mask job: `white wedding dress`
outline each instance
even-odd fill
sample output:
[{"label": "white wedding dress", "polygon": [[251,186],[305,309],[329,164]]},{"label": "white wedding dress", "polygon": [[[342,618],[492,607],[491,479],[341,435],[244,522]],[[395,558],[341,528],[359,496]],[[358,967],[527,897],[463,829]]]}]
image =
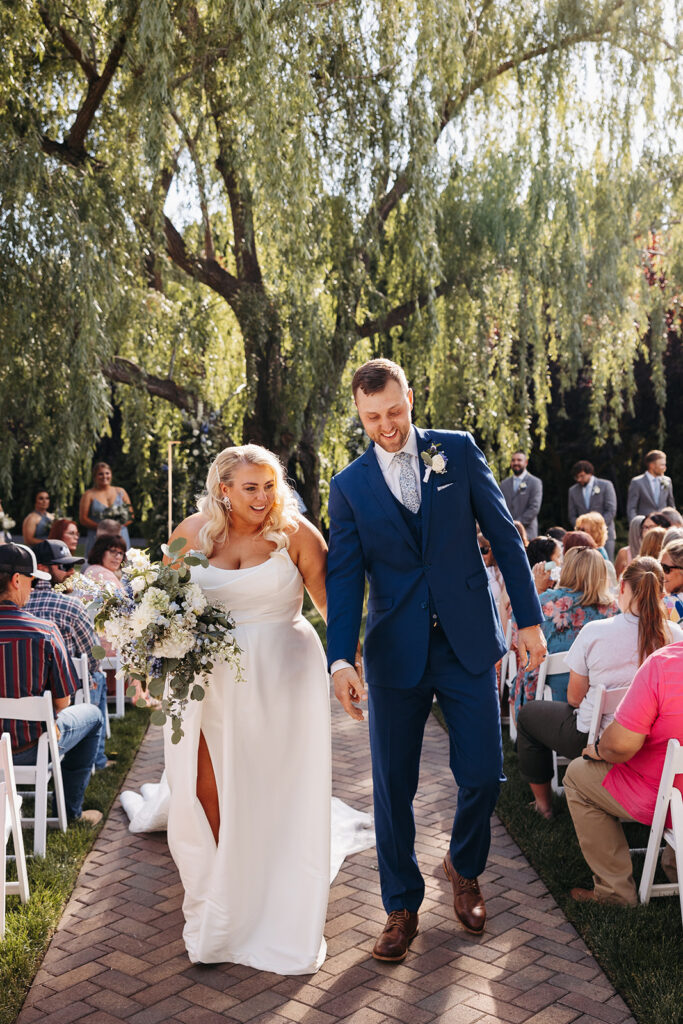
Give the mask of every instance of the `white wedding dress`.
[{"label": "white wedding dress", "polygon": [[[371,818],[331,799],[331,767],[329,685],[324,653],[316,632],[301,614],[303,587],[301,576],[285,549],[272,554],[268,561],[244,570],[194,567],[191,574],[209,599],[224,602],[236,624],[235,636],[242,653],[243,680],[237,683],[232,667],[220,663],[212,672],[203,702],[190,701],[183,718],[184,738],[175,746],[170,741],[170,728],[165,729],[165,775],[160,784],[144,786],[141,794],[122,793],[132,832],[168,828],[168,842],[184,888],[185,943],[191,962],[230,962],[285,975],[314,973],[322,964],[326,950],[323,934],[330,884],[346,854],[375,845]],[[220,805],[220,832],[217,846],[196,792],[199,731],[204,734],[215,773]]]}]

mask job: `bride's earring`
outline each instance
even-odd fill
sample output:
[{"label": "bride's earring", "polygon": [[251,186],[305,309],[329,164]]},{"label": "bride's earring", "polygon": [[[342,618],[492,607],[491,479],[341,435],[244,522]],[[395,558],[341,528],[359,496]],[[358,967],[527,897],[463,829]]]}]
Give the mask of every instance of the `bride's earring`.
[{"label": "bride's earring", "polygon": [[226,512],[230,512],[232,507],[230,499],[228,495],[225,495],[222,499],[222,503],[224,504]]}]

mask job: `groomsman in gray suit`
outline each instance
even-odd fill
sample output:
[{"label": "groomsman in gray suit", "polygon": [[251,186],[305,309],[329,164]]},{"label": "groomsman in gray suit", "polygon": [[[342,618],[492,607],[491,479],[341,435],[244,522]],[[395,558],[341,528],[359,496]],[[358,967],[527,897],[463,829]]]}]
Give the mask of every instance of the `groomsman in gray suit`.
[{"label": "groomsman in gray suit", "polygon": [[666,507],[675,507],[674,498],[671,479],[666,475],[666,456],[664,452],[659,450],[652,450],[645,457],[646,472],[633,478],[629,485],[627,503],[627,515],[629,522],[637,515],[648,515]]},{"label": "groomsman in gray suit", "polygon": [[589,511],[599,512],[603,517],[607,526],[608,538],[605,546],[610,559],[614,560],[615,540],[616,536],[614,522],[617,506],[616,494],[613,484],[608,480],[594,477],[594,466],[588,460],[581,460],[572,467],[572,472],[575,482],[568,490],[568,516],[572,529],[579,516]]},{"label": "groomsman in gray suit", "polygon": [[542,481],[527,471],[528,458],[526,454],[520,451],[513,454],[511,461],[512,475],[502,481],[500,487],[512,518],[521,522],[524,526],[529,540],[534,539],[538,534],[538,524],[537,517],[542,502],[543,488]]}]

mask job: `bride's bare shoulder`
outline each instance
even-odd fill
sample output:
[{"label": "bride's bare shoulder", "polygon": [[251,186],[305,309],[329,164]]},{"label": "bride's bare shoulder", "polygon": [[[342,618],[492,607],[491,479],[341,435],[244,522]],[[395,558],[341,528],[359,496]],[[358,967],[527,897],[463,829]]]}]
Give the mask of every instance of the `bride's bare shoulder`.
[{"label": "bride's bare shoulder", "polygon": [[199,539],[199,534],[202,527],[208,522],[207,517],[200,513],[195,513],[184,520],[174,529],[169,539],[169,543],[179,538],[184,538],[187,542],[186,546],[183,551],[197,546]]}]

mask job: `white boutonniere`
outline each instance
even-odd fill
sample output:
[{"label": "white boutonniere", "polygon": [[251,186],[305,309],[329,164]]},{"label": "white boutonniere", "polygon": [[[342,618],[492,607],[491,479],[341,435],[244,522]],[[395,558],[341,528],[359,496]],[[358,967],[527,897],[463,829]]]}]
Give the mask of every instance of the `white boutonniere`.
[{"label": "white boutonniere", "polygon": [[527,486],[526,482],[522,481],[519,484],[518,491],[522,491],[527,489]]},{"label": "white boutonniere", "polygon": [[598,486],[594,486],[591,493],[596,495],[600,494],[600,489]]},{"label": "white boutonniere", "polygon": [[660,487],[664,488],[668,486],[671,482],[669,478],[663,475],[660,479]]},{"label": "white boutonniere", "polygon": [[448,458],[445,454],[438,451],[440,444],[432,444],[428,450],[421,453],[421,457],[426,465],[423,481],[427,483],[431,472],[441,475],[446,472]]}]

